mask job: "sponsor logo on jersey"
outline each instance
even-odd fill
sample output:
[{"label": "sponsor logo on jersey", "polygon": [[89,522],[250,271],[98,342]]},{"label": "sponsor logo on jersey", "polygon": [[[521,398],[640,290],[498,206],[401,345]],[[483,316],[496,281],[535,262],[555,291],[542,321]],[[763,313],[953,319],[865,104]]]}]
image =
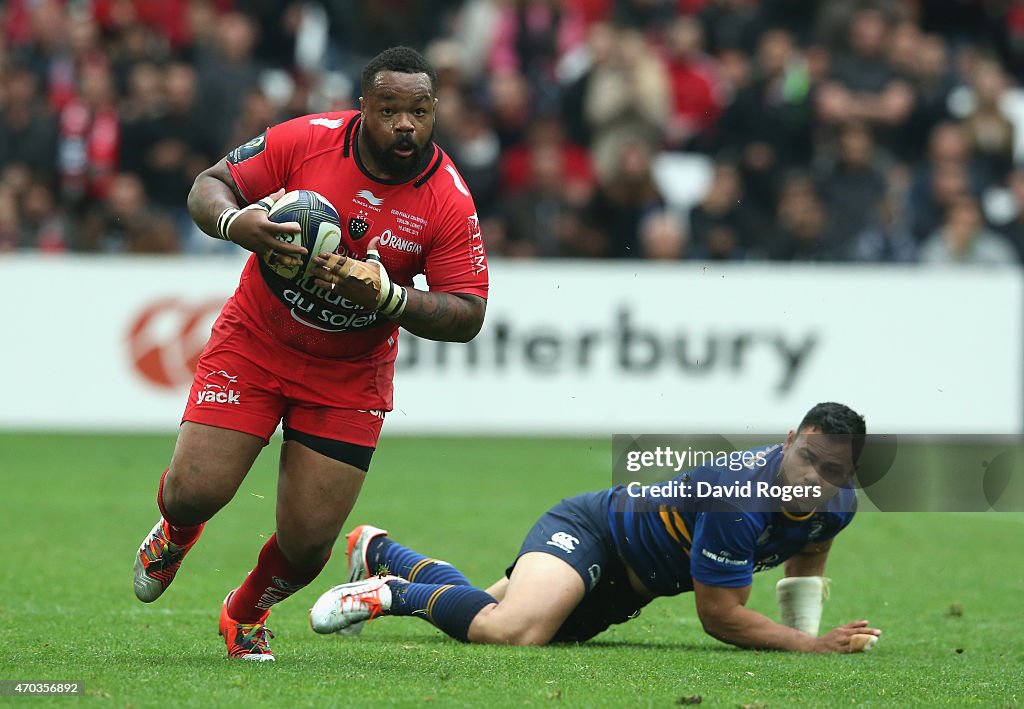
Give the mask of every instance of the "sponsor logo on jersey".
[{"label": "sponsor logo on jersey", "polygon": [[449,164],[444,168],[451,176],[457,190],[468,197],[471,196],[469,191],[462,181],[462,180],[454,166]]},{"label": "sponsor logo on jersey", "polygon": [[[293,319],[304,326],[323,332],[338,332],[364,329],[378,324],[378,314],[344,298],[328,289],[317,287],[314,276],[304,276],[295,281],[287,282],[282,291],[274,282],[269,282],[274,293],[289,309]],[[355,255],[342,246],[337,252],[350,257]]]},{"label": "sponsor logo on jersey", "polygon": [[545,543],[548,545],[554,546],[568,553],[572,553],[575,547],[579,543],[579,539],[566,532],[557,532],[552,535],[550,540]]},{"label": "sponsor logo on jersey", "polygon": [[347,226],[348,233],[351,238],[356,241],[364,237],[371,227],[373,222],[364,215],[355,216],[350,214]]},{"label": "sponsor logo on jersey", "polygon": [[711,551],[705,548],[702,548],[701,552],[703,556],[721,564],[732,566],[743,566],[750,562],[746,559],[735,559],[731,558],[731,553],[727,550],[721,550],[717,553]]},{"label": "sponsor logo on jersey", "polygon": [[420,243],[398,236],[389,229],[384,231],[380,238],[379,245],[383,247],[387,247],[392,249],[409,253],[421,254],[423,248]]},{"label": "sponsor logo on jersey", "polygon": [[231,164],[238,164],[258,155],[263,152],[266,146],[266,133],[264,132],[246,143],[229,152],[227,159]]},{"label": "sponsor logo on jersey", "polygon": [[474,275],[478,274],[486,270],[486,258],[479,218],[476,212],[468,218],[468,230],[470,250],[470,261]]},{"label": "sponsor logo on jersey", "polygon": [[356,196],[363,199],[374,206],[378,207],[383,204],[384,200],[385,199],[375,196],[371,191],[363,189],[356,193]]},{"label": "sponsor logo on jersey", "polygon": [[238,377],[229,374],[223,370],[219,370],[210,373],[204,378],[202,387],[197,395],[196,404],[213,403],[240,404],[240,392],[232,387],[237,381]]},{"label": "sponsor logo on jersey", "polygon": [[[367,413],[373,416],[382,420],[385,418],[386,411],[381,410],[356,410],[362,413]],[[435,561],[435,563],[445,563],[443,562]]]},{"label": "sponsor logo on jersey", "polygon": [[332,119],[320,118],[310,119],[310,125],[315,125],[324,127],[330,130],[333,130],[342,127],[345,118]]}]

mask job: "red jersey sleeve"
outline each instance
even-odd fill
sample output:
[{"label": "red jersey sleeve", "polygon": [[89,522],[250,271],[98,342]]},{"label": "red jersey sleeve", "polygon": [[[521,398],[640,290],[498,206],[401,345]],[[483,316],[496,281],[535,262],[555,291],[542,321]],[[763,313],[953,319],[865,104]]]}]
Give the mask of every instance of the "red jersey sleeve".
[{"label": "red jersey sleeve", "polygon": [[473,201],[453,166],[449,163],[441,171],[449,171],[458,188],[440,193],[442,209],[441,218],[425,260],[424,272],[431,291],[472,294],[486,299],[488,294],[488,280],[487,263],[480,223]]},{"label": "red jersey sleeve", "polygon": [[251,204],[285,186],[290,176],[308,152],[311,132],[308,117],[299,117],[269,128],[261,135],[231,151],[226,158],[230,172],[243,197]]}]

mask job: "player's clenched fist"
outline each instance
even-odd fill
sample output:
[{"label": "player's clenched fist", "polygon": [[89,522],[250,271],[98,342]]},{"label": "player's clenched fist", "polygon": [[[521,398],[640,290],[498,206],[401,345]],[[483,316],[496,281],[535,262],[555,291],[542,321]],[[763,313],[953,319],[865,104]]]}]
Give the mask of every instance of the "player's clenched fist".
[{"label": "player's clenched fist", "polygon": [[316,280],[317,285],[330,290],[364,307],[377,310],[388,317],[394,318],[400,316],[405,309],[408,297],[407,290],[402,286],[392,282],[380,260],[377,248],[379,238],[374,238],[369,245],[365,262],[338,254],[320,254],[314,258],[314,263],[325,274]]},{"label": "player's clenched fist", "polygon": [[306,250],[300,243],[290,244],[277,237],[282,234],[296,234],[301,232],[301,225],[296,222],[277,223],[271,220],[268,215],[273,206],[286,193],[283,188],[276,192],[254,203],[240,209],[230,208],[220,213],[216,223],[217,235],[222,239],[231,241],[265,258],[271,265],[290,266],[301,266]]}]

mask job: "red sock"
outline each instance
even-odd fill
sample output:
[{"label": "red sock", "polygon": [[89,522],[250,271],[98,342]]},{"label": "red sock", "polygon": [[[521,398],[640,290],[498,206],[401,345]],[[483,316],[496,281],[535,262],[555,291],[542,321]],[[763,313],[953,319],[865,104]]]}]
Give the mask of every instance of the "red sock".
[{"label": "red sock", "polygon": [[163,500],[163,492],[165,480],[170,469],[166,469],[162,475],[158,486],[157,503],[162,516],[167,523],[169,540],[174,544],[180,546],[185,546],[195,541],[199,536],[205,523],[192,526],[183,526],[175,525],[169,518]]},{"label": "red sock", "polygon": [[228,610],[230,617],[240,623],[256,623],[261,619],[271,606],[289,597],[315,579],[326,564],[327,559],[312,567],[299,568],[288,561],[278,545],[275,533],[265,544],[259,556],[258,563],[232,597]]}]

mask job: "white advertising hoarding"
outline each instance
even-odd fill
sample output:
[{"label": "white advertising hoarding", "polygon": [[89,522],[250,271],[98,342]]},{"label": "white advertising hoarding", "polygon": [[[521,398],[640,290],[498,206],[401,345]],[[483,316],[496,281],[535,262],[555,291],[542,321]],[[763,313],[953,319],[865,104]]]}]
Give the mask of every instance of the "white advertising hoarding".
[{"label": "white advertising hoarding", "polygon": [[[776,432],[792,426],[809,406],[826,399],[845,402],[865,415],[873,432],[922,433],[1015,433],[1024,430],[1022,391],[1022,281],[1018,270],[804,267],[760,264],[726,267],[689,263],[493,262],[487,324],[472,344],[439,344],[401,335],[395,409],[386,420],[385,433],[606,434],[616,432]],[[6,380],[0,400],[0,429],[174,430],[182,412],[194,363],[218,311],[236,285],[242,263],[232,258],[50,258],[18,255],[0,258],[4,297],[0,307],[5,333],[0,359]]]}]

